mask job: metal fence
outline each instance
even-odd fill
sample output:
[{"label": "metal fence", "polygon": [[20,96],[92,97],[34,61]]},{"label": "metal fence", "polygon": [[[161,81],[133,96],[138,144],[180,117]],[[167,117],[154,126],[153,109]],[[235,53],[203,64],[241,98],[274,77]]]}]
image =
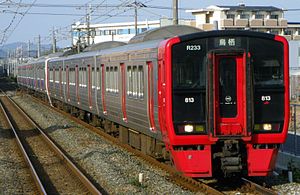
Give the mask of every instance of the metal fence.
[{"label": "metal fence", "polygon": [[289,131],[286,142],[281,146],[281,151],[285,152],[298,156],[300,156],[300,104],[291,104],[290,107],[290,120]]}]

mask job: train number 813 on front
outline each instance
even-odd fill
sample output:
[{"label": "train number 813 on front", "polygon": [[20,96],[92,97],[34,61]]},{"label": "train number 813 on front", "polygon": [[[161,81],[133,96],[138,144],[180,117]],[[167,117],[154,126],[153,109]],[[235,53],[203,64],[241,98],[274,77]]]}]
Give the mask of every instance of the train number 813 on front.
[{"label": "train number 813 on front", "polygon": [[274,167],[279,145],[285,141],[287,135],[289,116],[289,81],[288,44],[285,38],[274,35],[248,31],[212,31],[180,36],[166,40],[160,44],[159,51],[158,85],[159,103],[159,121],[164,140],[170,152],[172,160],[176,168],[188,176],[195,177],[209,177],[221,170],[226,175],[245,172],[248,176],[267,176]]}]

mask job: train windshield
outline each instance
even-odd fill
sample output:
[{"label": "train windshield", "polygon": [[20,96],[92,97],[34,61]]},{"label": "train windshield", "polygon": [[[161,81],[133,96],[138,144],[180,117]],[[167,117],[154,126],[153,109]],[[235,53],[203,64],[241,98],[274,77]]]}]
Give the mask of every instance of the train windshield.
[{"label": "train windshield", "polygon": [[249,50],[251,54],[251,62],[254,68],[254,84],[257,86],[264,87],[273,85],[278,86],[283,86],[283,47],[282,43],[277,42],[263,39],[255,38],[249,38]]},{"label": "train windshield", "polygon": [[[208,117],[207,105],[209,105],[207,94],[208,88],[208,66],[211,62],[210,55],[236,56],[246,54],[248,55],[241,64],[245,64],[246,69],[251,77],[246,82],[248,88],[252,86],[251,90],[255,98],[259,100],[263,95],[267,89],[283,89],[284,82],[283,53],[283,44],[274,40],[257,37],[249,37],[243,36],[239,37],[231,36],[219,36],[215,37],[210,37],[182,42],[173,46],[172,51],[172,106],[174,128],[177,134],[197,134],[206,133],[206,129]],[[226,61],[233,59],[229,58],[222,58],[226,63],[221,60],[219,65],[226,64],[220,68],[220,75],[227,79],[229,78],[227,73],[232,73],[230,78],[235,78],[235,82],[228,80],[233,83],[238,82],[238,78],[235,77],[238,71],[234,68],[241,65]],[[255,115],[255,122],[266,121],[266,117],[257,112]],[[234,91],[239,90],[232,84],[228,85],[234,94],[239,93]],[[282,116],[274,116],[273,119],[277,121],[281,120]],[[281,92],[277,91],[271,98],[276,98]],[[221,99],[226,97],[228,94],[221,94]],[[232,102],[236,96],[230,95]],[[256,104],[254,110],[259,110]],[[276,109],[282,108],[278,105]],[[232,64],[235,66],[228,66]]]},{"label": "train windshield", "polygon": [[205,65],[206,57],[206,50],[203,43],[205,43],[204,40],[198,40],[196,41],[188,42],[188,43],[181,45],[174,46],[174,53],[181,54],[177,56],[179,57],[173,56],[173,89],[187,89],[191,90],[204,88],[206,84],[206,63]]}]

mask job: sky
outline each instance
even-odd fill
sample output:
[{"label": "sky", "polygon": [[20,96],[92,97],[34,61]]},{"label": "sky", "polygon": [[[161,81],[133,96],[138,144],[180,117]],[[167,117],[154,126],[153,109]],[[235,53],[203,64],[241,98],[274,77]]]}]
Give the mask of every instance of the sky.
[{"label": "sky", "polygon": [[[92,23],[128,22],[134,21],[134,11],[132,7],[124,6],[132,4],[134,0],[50,0],[0,0],[0,47],[5,44],[22,41],[23,42],[36,42],[38,35],[40,35],[42,44],[51,44],[51,38],[53,29],[57,32],[58,46],[63,47],[71,45],[71,33],[70,35],[71,24],[80,21],[85,21],[85,15],[90,3],[92,12]],[[179,14],[179,19],[194,19],[191,13],[186,13],[184,9],[197,9],[204,8],[211,5],[237,5],[242,2],[248,5],[274,6],[279,8],[290,9],[300,9],[300,5],[299,0],[211,0],[207,1],[199,0],[178,0],[180,9]],[[172,0],[136,0],[148,7],[146,8],[138,8],[138,20],[155,20],[164,17],[172,18]],[[286,11],[284,17],[290,22],[300,22],[300,11]],[[149,7],[159,7],[162,9],[154,8]],[[13,3],[14,5],[7,5]]]}]

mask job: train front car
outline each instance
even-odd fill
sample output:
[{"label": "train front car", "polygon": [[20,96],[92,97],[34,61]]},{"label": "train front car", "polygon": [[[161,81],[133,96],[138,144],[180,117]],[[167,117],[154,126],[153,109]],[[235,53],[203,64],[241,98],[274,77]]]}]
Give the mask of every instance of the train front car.
[{"label": "train front car", "polygon": [[213,31],[181,36],[169,39],[161,43],[159,49],[158,87],[159,101],[159,119],[164,141],[175,167],[187,176],[194,177],[210,177],[222,171],[225,176],[241,173],[250,176],[267,176],[274,167],[279,146],[285,141],[287,135],[289,116],[289,85],[288,44],[285,38],[269,34],[246,31]]}]

